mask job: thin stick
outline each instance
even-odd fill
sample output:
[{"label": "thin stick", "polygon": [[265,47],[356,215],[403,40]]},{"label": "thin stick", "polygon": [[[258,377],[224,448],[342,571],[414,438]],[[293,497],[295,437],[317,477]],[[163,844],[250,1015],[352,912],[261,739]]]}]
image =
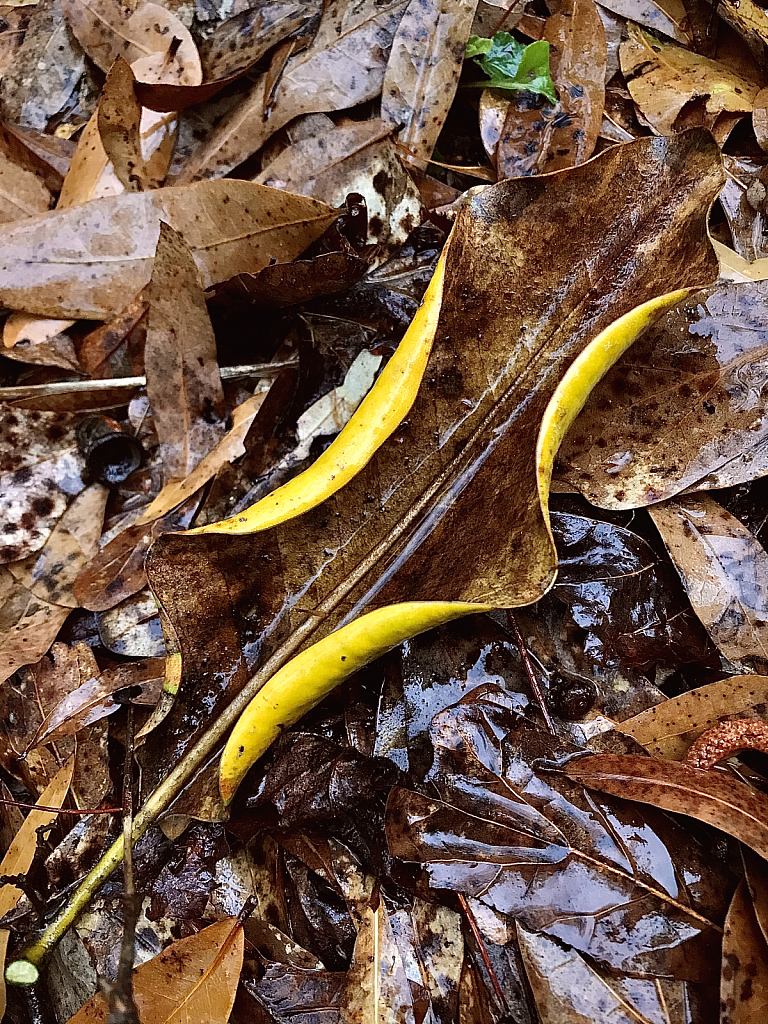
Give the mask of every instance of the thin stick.
[{"label": "thin stick", "polygon": [[122,808],[118,807],[91,809],[71,809],[50,807],[37,804],[33,804],[7,799],[0,798],[0,804],[17,807],[25,809],[46,811],[58,814],[66,814],[76,816],[85,816],[93,814],[114,814],[121,813]]},{"label": "thin stick", "polygon": [[[0,399],[9,401],[72,394],[107,391],[123,391],[131,393],[146,386],[146,376],[60,381],[43,384],[0,387]],[[298,360],[294,358],[273,362],[242,365],[221,368],[220,373],[223,380],[236,380],[257,377],[273,377],[284,369],[298,365]]]},{"label": "thin stick", "polygon": [[508,609],[506,615],[514,633],[515,638],[526,673],[534,695],[550,732],[555,735],[556,731],[548,710],[545,699],[535,672],[527,649],[517,623],[514,613]]},{"label": "thin stick", "polygon": [[488,974],[503,1013],[508,1009],[507,1001],[497,975],[490,960],[489,956],[473,914],[463,894],[458,894],[458,900],[479,950],[480,956]]}]

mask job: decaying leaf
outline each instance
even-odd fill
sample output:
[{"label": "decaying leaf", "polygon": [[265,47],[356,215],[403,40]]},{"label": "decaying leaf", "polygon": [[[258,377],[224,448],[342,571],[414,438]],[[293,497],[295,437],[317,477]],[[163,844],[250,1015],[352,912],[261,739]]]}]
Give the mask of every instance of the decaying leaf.
[{"label": "decaying leaf", "polygon": [[[55,821],[57,814],[46,809],[46,811],[31,811],[26,817],[0,864],[0,875],[12,875],[23,874],[28,871],[32,863],[38,842],[38,830]],[[69,791],[73,770],[73,760],[65,764],[42,792],[38,802],[45,807],[61,807]],[[7,882],[0,890],[0,917],[5,916],[18,902],[22,895],[21,890]],[[9,930],[2,928],[0,932],[0,962],[4,969],[8,943],[10,935]],[[0,982],[0,1016],[5,1016],[6,1000],[4,970]]]},{"label": "decaying leaf", "polygon": [[[162,221],[181,233],[192,250],[206,288],[243,272],[254,272],[269,263],[272,257],[290,261],[323,233],[336,215],[321,202],[242,181],[221,181],[110,197],[90,202],[85,208],[58,210],[1,228],[0,303],[46,316],[107,319],[130,302],[148,281]],[[82,272],[85,264],[91,269],[87,275]]]},{"label": "decaying leaf", "polygon": [[768,554],[756,538],[735,518],[708,496],[696,498],[683,498],[652,508],[650,512],[682,580],[694,610],[718,647],[731,660],[759,673],[768,668]]},{"label": "decaying leaf", "polygon": [[720,993],[721,1007],[721,1024],[758,1024],[768,1016],[768,946],[757,921],[746,881],[742,880],[736,890],[725,922]]},{"label": "decaying leaf", "polygon": [[[602,327],[658,290],[657,275],[664,267],[664,287],[714,272],[714,259],[704,246],[702,214],[721,181],[713,142],[696,131],[670,140],[645,140],[610,150],[589,164],[542,182],[519,178],[488,189],[461,209],[447,253],[443,297],[432,350],[416,401],[397,430],[343,488],[304,515],[252,536],[205,535],[163,538],[153,549],[148,564],[150,583],[178,633],[185,657],[185,686],[195,686],[194,707],[219,707],[224,695],[208,683],[213,664],[231,680],[229,694],[242,687],[249,665],[273,652],[284,639],[314,641],[364,608],[403,600],[455,600],[516,606],[538,599],[554,579],[554,554],[543,516],[534,472],[540,420],[565,368]],[[179,751],[189,743],[189,718],[172,712],[163,726],[177,737],[163,745]],[[617,212],[604,199],[619,178],[634,193]],[[579,232],[568,228],[578,208]],[[434,296],[421,311],[432,316]]]},{"label": "decaying leaf", "polygon": [[627,81],[630,94],[647,120],[658,133],[667,134],[698,124],[711,128],[722,143],[733,125],[733,121],[723,117],[718,126],[718,119],[727,114],[750,112],[761,85],[742,76],[724,65],[684,48],[649,35],[631,22],[628,27],[629,38],[620,48],[621,69]]},{"label": "decaying leaf", "polygon": [[394,130],[406,162],[425,169],[454,98],[461,71],[464,48],[472,26],[478,0],[410,0],[396,32],[382,86],[381,119]]},{"label": "decaying leaf", "polygon": [[632,508],[652,503],[686,491],[736,485],[768,473],[765,439],[768,432],[763,396],[766,392],[766,315],[768,311],[768,281],[721,285],[689,295],[673,307],[619,360],[593,392],[562,447],[556,474],[576,486],[592,503],[611,508]]},{"label": "decaying leaf", "polygon": [[[269,73],[260,77],[242,102],[191,156],[177,177],[177,183],[191,182],[200,177],[218,177],[227,173],[259,149],[271,135],[294,118],[307,113],[345,109],[373,98],[380,92],[393,37],[409,0],[387,0],[383,3],[367,0],[349,7],[341,0],[334,0],[325,7],[320,27],[311,45],[288,61],[272,96],[268,95]],[[358,56],[363,51],[367,56],[366,64],[362,67]]]},{"label": "decaying leaf", "polygon": [[202,80],[202,70],[197,49],[189,31],[171,11],[153,3],[143,3],[135,9],[123,7],[119,0],[60,0],[70,28],[88,55],[101,70],[107,72],[119,55],[131,66],[137,78],[142,81],[172,81],[180,85],[199,85]]},{"label": "decaying leaf", "polygon": [[98,108],[97,121],[101,142],[118,178],[127,192],[143,191],[148,185],[142,152],[140,129],[141,119],[141,109],[134,92],[134,75],[128,63],[119,54],[107,75]]},{"label": "decaying leaf", "polygon": [[40,177],[0,153],[0,222],[12,221],[46,211],[51,205],[51,195]]},{"label": "decaying leaf", "polygon": [[[134,997],[141,1024],[155,1024],[158,1020],[168,1024],[190,1024],[194,1021],[204,1021],[208,1024],[228,1024],[234,1001],[243,960],[244,936],[240,923],[234,918],[226,918],[190,936],[176,941],[160,954],[136,968],[133,975]],[[102,1024],[109,1012],[106,1000],[99,993],[69,1020],[68,1024]]]},{"label": "decaying leaf", "polygon": [[738,839],[766,859],[768,855],[768,798],[736,777],[719,771],[703,771],[670,761],[643,756],[602,754],[574,760],[563,769],[569,778],[587,787],[698,819],[716,827]]},{"label": "decaying leaf", "polygon": [[547,20],[544,39],[550,43],[552,74],[558,96],[557,105],[531,105],[528,93],[512,96],[495,153],[499,177],[514,177],[524,174],[548,172],[582,163],[592,155],[599,134],[605,100],[606,43],[602,21],[593,0],[570,0]]},{"label": "decaying leaf", "polygon": [[694,689],[656,705],[621,723],[618,728],[638,741],[653,755],[681,761],[695,739],[722,718],[743,712],[759,710],[768,707],[768,677],[757,675],[734,676]]},{"label": "decaying leaf", "polygon": [[158,436],[167,481],[184,479],[203,457],[215,447],[225,434],[226,407],[216,354],[216,341],[207,310],[199,274],[192,253],[181,235],[162,222],[152,272],[145,356],[148,395]]},{"label": "decaying leaf", "polygon": [[601,6],[624,18],[669,37],[684,45],[688,44],[690,40],[683,26],[689,19],[683,0],[633,0],[606,0]]}]

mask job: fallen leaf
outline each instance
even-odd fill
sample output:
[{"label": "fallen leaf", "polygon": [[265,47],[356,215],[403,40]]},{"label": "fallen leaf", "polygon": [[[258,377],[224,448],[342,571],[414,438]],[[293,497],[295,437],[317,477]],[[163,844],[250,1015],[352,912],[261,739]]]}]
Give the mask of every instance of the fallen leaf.
[{"label": "fallen leaf", "polygon": [[0,152],[0,222],[8,222],[46,211],[51,206],[51,194],[38,176],[15,163]]},{"label": "fallen leaf", "polygon": [[119,55],[132,66],[137,80],[155,82],[160,79],[182,85],[199,85],[202,81],[202,70],[197,49],[189,31],[170,10],[149,2],[143,3],[136,9],[124,8],[118,0],[61,0],[61,4],[71,30],[88,55],[102,71],[107,72]]},{"label": "fallen leaf", "polygon": [[364,197],[368,212],[368,241],[381,247],[382,254],[403,243],[422,220],[422,208],[418,189],[405,169],[394,145],[386,139],[392,128],[379,121],[373,120],[336,127],[289,146],[255,178],[258,183],[317,198],[335,207],[341,206],[349,193],[357,193]]},{"label": "fallen leaf", "polygon": [[224,284],[218,294],[236,302],[244,299],[261,309],[277,309],[306,302],[333,294],[346,292],[349,287],[365,275],[371,265],[365,260],[348,252],[330,252],[307,260],[295,260],[289,263],[274,263],[264,268],[257,274],[241,274]]},{"label": "fallen leaf", "polygon": [[720,992],[721,1011],[720,1024],[762,1024],[768,1014],[768,946],[756,918],[746,881],[742,880],[736,890],[726,919],[723,940],[722,966]]},{"label": "fallen leaf", "polygon": [[[194,254],[206,288],[243,272],[255,272],[275,257],[287,262],[319,237],[334,219],[334,213],[322,203],[242,181],[227,180],[91,200],[85,207],[56,210],[0,229],[4,259],[0,263],[0,303],[46,316],[109,319],[115,311],[127,306],[149,280],[162,220],[181,233]],[[86,277],[81,270],[86,263],[92,270]],[[75,262],[68,256],[71,248],[78,254]],[[63,238],[69,248],[62,250]]]},{"label": "fallen leaf", "polygon": [[85,470],[84,460],[77,447],[75,416],[14,409],[5,404],[0,415],[0,443],[2,447],[0,466],[0,559],[4,563],[17,561],[40,549],[69,504],[86,487],[83,478]]},{"label": "fallen leaf", "polygon": [[692,742],[705,731],[724,717],[768,706],[768,676],[745,675],[727,678],[689,691],[681,695],[662,702],[619,724],[618,729],[634,738],[655,756],[678,760],[684,758]]},{"label": "fallen leaf", "polygon": [[523,93],[511,98],[495,154],[498,174],[502,178],[552,171],[582,163],[592,155],[602,123],[605,93],[606,44],[602,21],[593,0],[570,0],[547,20],[544,39],[550,43],[552,74],[559,102],[542,107],[531,105],[529,94]]},{"label": "fallen leaf", "polygon": [[768,17],[763,9],[753,0],[723,0],[718,6],[718,13],[726,23],[732,26],[744,39],[757,60],[763,64],[768,56]]},{"label": "fallen leaf", "polygon": [[141,109],[134,92],[134,75],[128,63],[119,54],[107,75],[99,102],[97,117],[98,130],[105,153],[109,158],[116,174],[125,191],[136,192],[145,190],[148,186],[147,171],[144,165],[140,135]]},{"label": "fallen leaf", "polygon": [[179,481],[187,477],[202,458],[224,438],[227,413],[217,358],[216,342],[193,254],[182,236],[165,223],[161,223],[149,292],[150,299],[144,360],[147,380],[147,392],[159,440],[166,481]]},{"label": "fallen leaf", "polygon": [[713,130],[721,143],[724,135],[716,133],[716,122],[723,113],[749,113],[752,109],[752,102],[760,90],[760,84],[745,78],[724,65],[682,47],[657,39],[631,23],[627,26],[629,38],[620,47],[621,69],[626,79],[631,96],[646,119],[657,132],[667,135],[698,123]]},{"label": "fallen leaf", "polygon": [[[0,864],[0,875],[12,875],[25,874],[32,865],[39,839],[38,830],[51,825],[56,819],[56,813],[47,811],[32,811],[28,814]],[[73,769],[73,761],[69,760],[41,793],[38,803],[47,807],[61,807],[69,790]],[[0,980],[0,1016],[5,1016],[6,1002],[5,973],[4,969],[10,933],[7,929],[0,929],[0,964],[3,968]],[[22,896],[22,890],[7,882],[0,890],[0,918],[4,916],[15,907]]]},{"label": "fallen leaf", "polygon": [[53,742],[60,737],[74,735],[86,727],[118,711],[124,705],[113,698],[114,692],[130,687],[141,687],[141,693],[132,699],[133,703],[154,705],[159,698],[165,672],[165,659],[147,659],[113,667],[85,681],[64,696],[46,716],[32,741],[31,746]]},{"label": "fallen leaf", "polygon": [[[201,177],[218,177],[226,174],[260,148],[272,134],[299,115],[345,109],[372,99],[380,92],[393,37],[409,0],[387,0],[383,3],[367,0],[349,7],[341,0],[332,0],[325,8],[319,29],[311,45],[288,60],[272,96],[267,95],[268,73],[260,77],[241,103],[186,161],[175,180],[179,184],[193,181]],[[359,53],[367,54],[365,66],[360,65]]]},{"label": "fallen leaf", "polygon": [[687,752],[684,763],[688,766],[704,770],[712,769],[722,762],[743,752],[753,750],[768,753],[768,723],[760,719],[746,717],[719,723],[711,727],[698,737]]},{"label": "fallen leaf", "polygon": [[720,262],[720,277],[724,280],[736,282],[756,281],[768,279],[768,259],[757,260],[751,263],[746,260],[732,249],[722,243],[712,240]]},{"label": "fallen leaf", "polygon": [[464,49],[471,30],[478,0],[410,0],[395,34],[382,86],[381,117],[395,132],[406,163],[425,169],[454,98],[461,73]]},{"label": "fallen leaf", "polygon": [[[227,1024],[232,1010],[243,961],[244,939],[242,927],[236,918],[230,917],[213,924],[190,936],[176,941],[161,953],[137,967],[133,974],[134,997],[141,1024],[190,1024],[194,1021],[204,1021],[208,1024]],[[103,1024],[109,1013],[107,1002],[101,994],[97,994],[71,1018],[68,1024]]]},{"label": "fallen leaf", "polygon": [[671,501],[649,510],[682,580],[694,610],[717,646],[729,660],[758,672],[768,667],[768,554],[756,538],[735,518],[708,496]]},{"label": "fallen leaf", "polygon": [[[427,362],[421,390],[402,423],[340,491],[304,515],[250,536],[217,535],[218,529],[253,530],[247,523],[215,524],[207,534],[164,538],[154,545],[147,564],[150,583],[178,634],[185,658],[185,677],[177,707],[163,725],[170,733],[158,746],[180,753],[190,741],[189,707],[209,707],[207,719],[244,684],[249,665],[269,657],[285,639],[310,643],[366,608],[405,599],[474,601],[515,606],[539,599],[554,579],[554,554],[543,517],[535,475],[536,447],[541,418],[564,370],[604,325],[659,289],[656,275],[664,264],[664,288],[715,271],[713,256],[703,250],[703,212],[720,181],[712,142],[692,132],[672,140],[644,140],[608,151],[591,163],[541,182],[520,178],[491,187],[460,210],[447,258],[442,306],[437,325],[423,328],[427,345],[433,329],[438,340]],[[618,177],[638,191],[622,196],[619,216],[602,198]],[[209,682],[213,664],[231,681],[226,696]],[[590,225],[590,234],[568,228],[577,207],[580,226]],[[434,296],[422,307],[421,317],[434,316]],[[423,345],[418,321],[412,337],[410,345]],[[678,268],[681,277],[669,278],[669,267]],[[348,458],[363,459],[357,446]]]},{"label": "fallen leaf", "polygon": [[165,656],[166,648],[156,602],[148,591],[145,590],[123,600],[122,602],[99,615],[98,622],[99,637],[103,646],[114,654],[124,657],[145,658],[160,658]]},{"label": "fallen leaf", "polygon": [[240,73],[260,60],[264,54],[288,36],[307,28],[319,11],[315,3],[300,3],[295,0],[276,0],[278,1],[239,11],[219,23],[200,45],[199,51],[206,82],[229,78]]},{"label": "fallen leaf", "polygon": [[735,776],[716,770],[705,771],[685,766],[677,762],[636,755],[601,754],[579,759],[568,763],[563,769],[567,777],[587,787],[676,813],[690,816],[722,830],[742,842],[768,860],[768,797],[754,789]]},{"label": "fallen leaf", "polygon": [[[434,717],[430,732],[435,759],[427,780],[429,797],[396,786],[387,804],[387,842],[394,857],[424,864],[432,890],[449,889],[472,899],[486,916],[503,915],[582,954],[601,969],[624,974],[703,981],[708,950],[720,943],[715,930],[725,912],[722,874],[684,828],[654,809],[639,811],[628,802],[596,797],[552,768],[570,748],[568,744],[537,728],[516,712],[515,705],[498,686],[487,685]],[[678,883],[688,870],[702,870],[701,889]],[[566,771],[594,760],[567,762]]]},{"label": "fallen leaf", "polygon": [[631,508],[650,504],[683,492],[735,485],[768,473],[764,439],[768,434],[768,418],[762,398],[768,336],[764,325],[768,309],[768,281],[718,285],[686,297],[664,314],[612,368],[590,396],[559,454],[556,475],[577,487],[592,503],[609,508]]},{"label": "fallen leaf", "polygon": [[[50,122],[69,111],[77,118],[77,96],[85,69],[85,56],[77,41],[70,35],[61,4],[56,0],[43,0],[35,6],[22,43],[14,57],[12,65],[4,70],[0,89],[4,119],[45,133]],[[87,114],[78,118],[78,124],[88,120]]]},{"label": "fallen leaf", "polygon": [[683,0],[630,0],[606,0],[599,5],[624,18],[669,37],[684,45],[690,43],[690,38],[683,26],[689,19]]}]

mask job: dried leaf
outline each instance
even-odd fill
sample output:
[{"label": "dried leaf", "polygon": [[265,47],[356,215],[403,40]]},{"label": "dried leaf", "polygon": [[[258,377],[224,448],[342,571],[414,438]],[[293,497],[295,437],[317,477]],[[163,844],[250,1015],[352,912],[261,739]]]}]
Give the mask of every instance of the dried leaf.
[{"label": "dried leaf", "polygon": [[547,19],[544,38],[550,43],[552,74],[558,96],[557,105],[531,106],[529,94],[514,95],[509,106],[495,156],[499,176],[504,178],[556,170],[582,163],[592,155],[602,123],[605,93],[606,44],[602,21],[593,0],[569,0],[562,10]]},{"label": "dried leaf", "polygon": [[471,30],[478,0],[410,0],[396,31],[382,86],[381,119],[397,133],[397,141],[402,148],[404,161],[425,169],[454,98],[461,73],[464,49]]},{"label": "dried leaf", "polygon": [[200,45],[200,57],[206,82],[230,78],[256,63],[269,50],[288,36],[305,28],[318,13],[316,3],[300,3],[295,0],[274,0],[276,1],[239,11],[219,23]]},{"label": "dried leaf", "polygon": [[[161,953],[137,967],[133,975],[134,996],[141,1024],[190,1024],[194,1021],[204,1021],[208,1024],[227,1024],[232,1010],[243,961],[244,937],[242,928],[236,918],[226,918],[188,937],[176,941]],[[110,1012],[102,994],[96,994],[67,1024],[102,1024]]]},{"label": "dried leaf", "polygon": [[134,92],[134,75],[128,64],[119,54],[107,75],[99,102],[97,121],[101,142],[124,189],[129,192],[140,192],[148,187],[147,174],[142,154],[140,131],[141,109]]},{"label": "dried leaf", "polygon": [[38,176],[15,163],[0,152],[0,222],[8,222],[46,211],[51,205],[51,194]]},{"label": "dried leaf", "polygon": [[675,305],[634,345],[631,354],[620,358],[593,392],[561,449],[556,474],[576,487],[593,503],[608,508],[635,508],[688,491],[736,485],[768,473],[765,439],[768,434],[768,417],[762,397],[767,334],[764,326],[768,310],[768,281],[721,285],[692,294]]},{"label": "dried leaf", "polygon": [[115,607],[111,607],[98,617],[99,636],[103,646],[114,654],[124,657],[145,658],[160,658],[165,656],[166,650],[157,605],[150,593],[146,590],[124,600]]},{"label": "dried leaf", "polygon": [[[49,825],[56,820],[56,813],[49,811],[31,811],[27,816],[0,864],[0,875],[16,875],[26,873],[32,865],[38,841],[38,829]],[[69,790],[73,769],[73,760],[70,760],[58,773],[40,795],[38,803],[47,807],[61,807]],[[5,973],[4,969],[10,932],[6,929],[0,929],[0,964],[3,968],[0,980],[0,1017],[5,1015],[6,1004]],[[4,916],[15,907],[22,895],[22,891],[11,884],[4,884],[0,890],[0,917]]]},{"label": "dried leaf", "polygon": [[262,172],[255,180],[260,183],[321,199],[331,206],[341,206],[349,193],[359,193],[365,198],[368,214],[368,241],[382,246],[381,251],[402,244],[423,218],[419,192],[411,177],[405,170],[394,146],[385,138],[392,130],[380,121],[372,120],[333,128],[287,147]]},{"label": "dried leaf", "polygon": [[690,19],[682,0],[606,0],[599,5],[624,18],[671,38],[684,45],[690,42],[689,35],[683,27]]},{"label": "dried leaf", "polygon": [[723,951],[720,996],[721,1004],[720,1024],[761,1024],[768,1016],[768,946],[757,922],[746,882],[742,880],[734,895],[725,925],[723,940]]},{"label": "dried leaf", "polygon": [[[714,130],[719,116],[725,112],[747,113],[752,111],[752,102],[760,90],[760,83],[746,79],[725,65],[673,44],[657,39],[630,22],[628,29],[629,38],[620,48],[621,69],[627,81],[630,94],[644,116],[657,132],[668,135],[687,127],[700,124]],[[716,132],[719,142],[725,141],[723,135]]]},{"label": "dried leaf", "polygon": [[226,408],[217,359],[216,343],[193,255],[182,236],[162,222],[152,273],[145,353],[147,392],[160,444],[160,451],[167,481],[182,481],[225,435]]},{"label": "dried leaf", "polygon": [[290,263],[276,263],[266,267],[257,274],[242,274],[225,283],[217,294],[236,302],[246,299],[259,309],[277,309],[344,292],[352,285],[363,277],[369,268],[369,262],[348,252],[330,252],[307,260],[295,260]]},{"label": "dried leaf", "polygon": [[735,776],[714,770],[706,771],[688,767],[676,762],[635,755],[604,754],[591,756],[570,762],[562,769],[569,778],[587,787],[676,813],[690,816],[718,828],[742,842],[768,860],[768,797],[752,788]]},{"label": "dried leaf", "polygon": [[768,676],[745,675],[732,677],[694,689],[656,705],[621,723],[618,728],[638,741],[654,756],[680,760],[684,758],[692,742],[705,731],[724,717],[768,706]]},{"label": "dried leaf", "polygon": [[747,750],[756,750],[768,753],[768,723],[759,719],[741,718],[739,719],[720,723],[708,729],[695,740],[686,755],[684,764],[707,771],[721,762]]},{"label": "dried leaf", "polygon": [[[311,45],[288,61],[272,96],[267,95],[268,73],[259,78],[243,101],[203,143],[185,164],[176,179],[177,183],[190,182],[202,177],[218,177],[226,174],[260,148],[271,135],[290,121],[302,114],[340,110],[372,99],[380,92],[392,41],[408,0],[387,0],[383,3],[367,0],[349,6],[342,0],[332,0],[325,8],[320,27]],[[366,54],[365,65],[360,65],[360,53]]]},{"label": "dried leaf", "polygon": [[717,646],[730,660],[758,672],[768,669],[768,554],[756,538],[735,518],[708,496],[697,498],[681,498],[649,510],[683,582],[694,610]]},{"label": "dried leaf", "polygon": [[202,83],[202,70],[197,49],[189,31],[172,12],[151,2],[142,3],[137,9],[123,7],[119,0],[60,0],[70,28],[88,55],[102,71],[107,72],[119,55],[132,66],[136,79],[147,82],[162,82],[193,86]]},{"label": "dried leaf", "polygon": [[[274,257],[286,261],[299,254],[326,229],[336,216],[325,204],[246,182],[229,180],[110,197],[89,202],[86,207],[53,211],[0,229],[3,258],[0,262],[0,302],[46,316],[106,319],[127,305],[149,281],[161,220],[180,232],[193,252],[206,288],[243,272],[256,272]],[[87,275],[82,272],[85,264],[91,269]],[[70,249],[78,254],[73,262]]]},{"label": "dried leaf", "polygon": [[[539,599],[554,576],[554,554],[542,515],[535,469],[540,420],[564,371],[601,328],[651,294],[657,294],[663,265],[664,287],[715,271],[703,247],[703,212],[720,183],[712,142],[693,132],[672,140],[645,140],[612,149],[589,164],[543,181],[518,179],[492,187],[461,209],[448,251],[441,311],[419,394],[403,423],[344,487],[304,515],[250,536],[205,534],[162,538],[149,554],[148,576],[180,639],[185,658],[185,679],[177,706],[163,726],[170,734],[159,746],[180,751],[190,742],[190,708],[208,707],[206,722],[244,683],[249,664],[268,657],[287,639],[311,643],[360,610],[400,600],[471,600],[516,605]],[[231,681],[227,695],[209,682],[213,665]],[[603,200],[621,179],[620,212]],[[432,314],[433,294],[420,315]]]}]

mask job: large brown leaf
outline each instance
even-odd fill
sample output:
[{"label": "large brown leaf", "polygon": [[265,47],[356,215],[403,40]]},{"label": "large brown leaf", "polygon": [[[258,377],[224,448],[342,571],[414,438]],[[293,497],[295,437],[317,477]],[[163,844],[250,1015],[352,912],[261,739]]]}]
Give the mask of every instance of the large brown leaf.
[{"label": "large brown leaf", "polygon": [[564,770],[569,778],[593,789],[696,818],[718,828],[740,840],[768,860],[768,796],[755,790],[735,776],[716,770],[703,771],[670,761],[664,761],[645,756],[604,754],[591,756],[571,762]]},{"label": "large brown leaf", "polygon": [[726,920],[723,941],[723,956],[721,980],[721,1024],[760,1024],[768,1018],[768,947],[756,917],[746,880],[742,880],[736,891]]},{"label": "large brown leaf", "polygon": [[248,669],[290,637],[294,644],[319,637],[364,608],[406,599],[476,601],[512,607],[535,601],[553,584],[556,558],[540,504],[535,473],[538,424],[564,370],[602,328],[640,302],[668,288],[717,273],[705,234],[705,213],[722,180],[716,148],[707,133],[692,132],[670,140],[648,139],[612,150],[580,168],[542,180],[516,179],[489,189],[461,209],[447,254],[444,296],[436,339],[417,399],[405,421],[346,486],[310,512],[255,536],[172,536],[160,540],[148,557],[149,581],[178,634],[184,652],[186,677],[178,706],[166,722],[165,756],[180,754],[190,741],[190,711],[206,706],[205,723],[244,683]]},{"label": "large brown leaf", "polygon": [[209,182],[94,200],[83,208],[56,210],[0,229],[0,304],[52,317],[106,319],[129,304],[149,280],[162,220],[181,233],[193,252],[206,288],[241,273],[258,271],[274,257],[289,262],[320,236],[334,219],[334,212],[321,202],[242,181]]},{"label": "large brown leaf", "polygon": [[561,450],[556,473],[579,489],[592,503],[611,508],[638,507],[687,491],[736,485],[768,473],[766,396],[768,281],[723,284],[697,293],[674,305],[612,368],[590,396]]}]

